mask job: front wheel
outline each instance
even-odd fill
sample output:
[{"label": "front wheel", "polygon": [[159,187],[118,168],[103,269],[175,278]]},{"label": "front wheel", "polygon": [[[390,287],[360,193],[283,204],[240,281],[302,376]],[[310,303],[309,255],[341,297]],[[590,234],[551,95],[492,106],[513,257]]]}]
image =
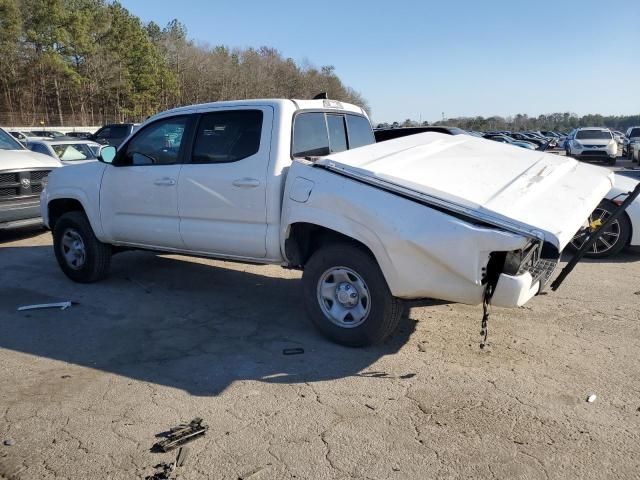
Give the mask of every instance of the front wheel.
[{"label": "front wheel", "polygon": [[101,242],[97,239],[87,218],[83,212],[73,211],[64,214],[56,222],[53,231],[54,249],[57,261],[62,270],[71,280],[81,283],[89,283],[97,281],[105,277],[109,270],[111,255],[111,247]]},{"label": "front wheel", "polygon": [[[602,234],[585,254],[586,258],[605,258],[617,254],[627,245],[631,231],[630,222],[625,212],[614,221]],[[598,206],[591,215],[588,220],[588,226],[577,233],[571,241],[570,245],[573,250],[579,249],[587,240],[590,234],[609,218],[612,213],[616,208],[616,205],[604,199]]]},{"label": "front wheel", "polygon": [[305,305],[312,322],[326,337],[342,345],[357,347],[380,343],[396,329],[402,314],[402,301],[393,296],[377,263],[371,254],[356,246],[346,243],[336,243],[321,248],[314,253],[305,265],[302,280]]}]

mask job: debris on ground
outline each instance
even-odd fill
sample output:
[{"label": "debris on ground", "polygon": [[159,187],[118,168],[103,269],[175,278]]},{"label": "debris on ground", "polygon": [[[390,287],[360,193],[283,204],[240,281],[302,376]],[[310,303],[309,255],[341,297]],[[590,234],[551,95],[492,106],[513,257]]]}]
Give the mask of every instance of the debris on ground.
[{"label": "debris on ground", "polygon": [[596,400],[597,397],[596,394],[592,394],[587,397],[587,402],[592,403]]},{"label": "debris on ground", "polygon": [[181,447],[178,452],[175,462],[168,463],[164,462],[157,465],[153,468],[160,470],[151,475],[145,476],[145,480],[168,480],[174,478],[178,478],[173,476],[177,469],[183,467],[188,453],[188,447]]},{"label": "debris on ground", "polygon": [[15,441],[12,439],[7,439],[3,442],[5,446],[11,446],[15,445]]},{"label": "debris on ground", "polygon": [[42,304],[37,304],[22,306],[18,307],[17,311],[22,311],[38,309],[58,308],[64,310],[72,306],[72,301],[65,301],[61,302]]},{"label": "debris on ground", "polygon": [[166,452],[170,451],[205,434],[209,427],[203,424],[203,419],[197,417],[187,424],[182,424],[172,428],[167,432],[160,435],[167,438],[155,444],[152,448],[152,450]]},{"label": "debris on ground", "polygon": [[283,355],[293,355],[304,354],[304,349],[302,348],[287,348],[282,350]]}]

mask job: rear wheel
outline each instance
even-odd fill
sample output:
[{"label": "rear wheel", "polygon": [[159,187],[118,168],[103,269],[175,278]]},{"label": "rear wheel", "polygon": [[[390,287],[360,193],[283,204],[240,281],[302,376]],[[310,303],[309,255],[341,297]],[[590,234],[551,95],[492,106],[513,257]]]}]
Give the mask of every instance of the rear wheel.
[{"label": "rear wheel", "polygon": [[338,343],[348,346],[360,347],[381,342],[396,329],[402,314],[402,302],[393,296],[377,263],[371,254],[356,246],[346,243],[336,243],[321,248],[314,253],[305,266],[302,279],[305,305],[312,322],[325,336]]},{"label": "rear wheel", "polygon": [[[631,230],[630,222],[626,214],[623,214],[611,224],[585,254],[586,258],[605,258],[617,254],[627,245]],[[583,229],[575,235],[570,244],[573,249],[577,250],[587,241],[589,234],[597,228],[608,219],[616,208],[616,205],[608,201],[603,201],[594,211],[588,219],[589,226]]]},{"label": "rear wheel", "polygon": [[79,211],[72,211],[61,216],[55,224],[53,234],[55,255],[60,267],[67,276],[74,281],[82,283],[89,283],[97,281],[105,277],[108,273],[112,251],[110,246],[99,241],[95,236],[88,220],[84,213]]}]

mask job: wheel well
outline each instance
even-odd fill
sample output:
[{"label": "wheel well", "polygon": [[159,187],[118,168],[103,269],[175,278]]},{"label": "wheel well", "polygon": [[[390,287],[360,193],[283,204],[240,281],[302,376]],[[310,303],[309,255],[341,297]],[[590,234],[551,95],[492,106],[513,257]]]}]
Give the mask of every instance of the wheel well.
[{"label": "wheel well", "polygon": [[325,227],[309,223],[295,223],[290,226],[289,235],[285,241],[285,254],[290,266],[295,267],[302,267],[316,250],[317,251],[321,246],[333,243],[349,243],[362,249],[375,258],[372,252],[365,244],[339,232]]},{"label": "wheel well", "polygon": [[48,209],[49,225],[50,229],[53,230],[57,221],[62,215],[71,211],[80,211],[84,212],[84,208],[80,202],[74,199],[56,199],[51,201],[48,205]]}]

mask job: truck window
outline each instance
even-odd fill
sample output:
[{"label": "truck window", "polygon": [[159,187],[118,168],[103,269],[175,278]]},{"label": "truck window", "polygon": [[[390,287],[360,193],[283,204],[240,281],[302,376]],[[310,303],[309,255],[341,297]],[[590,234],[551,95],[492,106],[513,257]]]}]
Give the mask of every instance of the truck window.
[{"label": "truck window", "polygon": [[344,118],[342,115],[327,115],[327,124],[329,136],[330,149],[332,153],[339,152],[347,150],[347,141]]},{"label": "truck window", "polygon": [[362,116],[350,115],[346,115],[349,143],[349,148],[351,149],[375,143],[375,140],[371,125],[368,119]]},{"label": "truck window", "polygon": [[203,114],[200,120],[192,154],[192,163],[225,163],[238,161],[253,155],[259,151],[262,128],[263,114],[261,110],[232,110]]},{"label": "truck window", "polygon": [[122,155],[118,155],[117,161],[117,165],[169,165],[177,163],[183,135],[187,122],[187,117],[174,117],[166,119],[160,120],[147,126],[131,139],[126,146]]},{"label": "truck window", "polygon": [[295,117],[294,126],[292,154],[295,157],[322,156],[330,153],[327,127],[324,113],[318,112],[300,113]]}]

